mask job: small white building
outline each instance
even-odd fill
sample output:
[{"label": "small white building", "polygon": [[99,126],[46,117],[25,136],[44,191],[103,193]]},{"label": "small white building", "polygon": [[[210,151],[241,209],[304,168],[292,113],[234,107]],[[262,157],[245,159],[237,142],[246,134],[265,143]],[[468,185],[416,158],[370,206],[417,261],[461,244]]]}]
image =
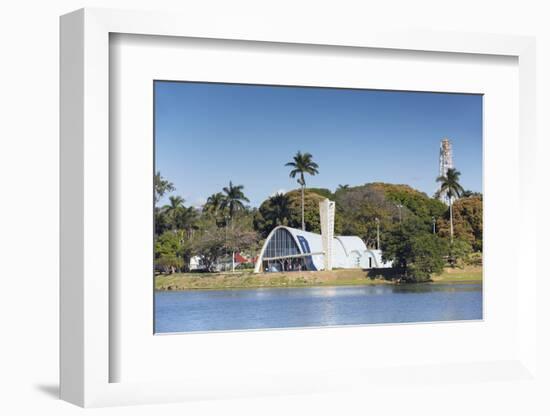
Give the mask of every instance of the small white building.
[{"label": "small white building", "polygon": [[200,256],[194,256],[190,258],[189,266],[189,270],[192,271],[197,271],[206,270],[206,268],[202,262],[202,260]]}]

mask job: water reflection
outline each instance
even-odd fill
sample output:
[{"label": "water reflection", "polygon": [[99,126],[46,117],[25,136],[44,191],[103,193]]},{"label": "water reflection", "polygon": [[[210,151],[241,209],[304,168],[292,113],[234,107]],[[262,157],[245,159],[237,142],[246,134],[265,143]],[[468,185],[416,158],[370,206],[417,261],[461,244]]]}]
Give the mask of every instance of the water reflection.
[{"label": "water reflection", "polygon": [[453,292],[476,291],[480,291],[480,284],[407,284],[403,285],[391,285],[392,293],[419,293],[442,292],[447,292],[451,293]]},{"label": "water reflection", "polygon": [[257,289],[168,292],[156,292],[155,297],[155,318],[156,332],[173,332],[296,327],[383,323],[418,322],[428,321],[482,319],[482,298],[481,285],[471,284],[419,284],[415,285],[396,285],[357,286],[295,288],[263,288]]}]

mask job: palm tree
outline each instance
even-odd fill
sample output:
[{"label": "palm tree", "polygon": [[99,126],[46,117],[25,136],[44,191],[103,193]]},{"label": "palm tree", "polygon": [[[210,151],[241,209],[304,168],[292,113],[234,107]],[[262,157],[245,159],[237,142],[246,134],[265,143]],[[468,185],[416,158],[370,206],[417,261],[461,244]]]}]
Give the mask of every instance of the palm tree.
[{"label": "palm tree", "polygon": [[345,190],[349,189],[349,184],[339,184],[337,190],[336,188],[336,192],[343,190]]},{"label": "palm tree", "polygon": [[225,197],[221,192],[217,192],[208,197],[207,201],[206,202],[203,207],[204,210],[213,214],[217,214],[221,208],[223,202],[225,198]]},{"label": "palm tree", "polygon": [[164,206],[162,209],[163,213],[165,213],[167,217],[170,221],[174,228],[176,224],[176,218],[179,212],[184,208],[184,204],[185,200],[179,196],[169,196],[169,204]]},{"label": "palm tree", "polygon": [[170,226],[173,230],[186,230],[189,235],[193,225],[197,218],[197,211],[192,207],[184,207],[185,200],[179,196],[170,196],[169,201],[170,203],[162,208],[161,213],[165,215],[169,222]]},{"label": "palm tree", "polygon": [[281,193],[277,193],[269,198],[269,203],[270,209],[267,216],[272,222],[274,226],[286,224],[285,223],[291,217],[290,206],[290,201],[287,195]]},{"label": "palm tree", "polygon": [[250,201],[243,193],[244,185],[233,185],[230,180],[229,187],[224,187],[223,191],[225,194],[223,199],[219,207],[224,210],[227,209],[229,214],[229,218],[232,219],[235,213],[236,212],[245,208],[243,201],[248,202]]},{"label": "palm tree", "polygon": [[305,202],[304,199],[305,186],[306,184],[304,174],[309,174],[313,176],[318,173],[318,165],[312,161],[312,156],[310,153],[306,153],[302,154],[301,151],[298,151],[291,162],[286,163],[285,166],[289,166],[293,168],[290,173],[290,178],[295,178],[299,173],[299,177],[297,181],[301,187],[302,228],[305,232],[304,207]]},{"label": "palm tree", "polygon": [[453,168],[449,168],[445,176],[441,176],[437,178],[437,182],[440,182],[440,188],[437,194],[440,195],[444,195],[447,199],[449,203],[450,221],[450,234],[451,244],[453,241],[453,236],[454,232],[453,225],[453,200],[460,197],[464,192],[464,188],[460,185],[459,180],[461,173]]},{"label": "palm tree", "polygon": [[175,223],[176,229],[185,230],[188,238],[191,238],[193,234],[193,229],[195,226],[198,218],[198,214],[197,210],[193,207],[182,207],[175,213]]},{"label": "palm tree", "polygon": [[[249,202],[249,200],[243,193],[244,185],[233,185],[230,180],[228,187],[224,187],[223,190],[225,194],[221,203],[220,208],[227,211],[229,215],[229,219],[231,222],[231,228],[233,228],[233,219],[235,212],[246,209],[242,201]],[[235,251],[232,251],[232,270],[234,273],[235,267]],[[227,232],[227,220],[226,222],[226,234]]]}]

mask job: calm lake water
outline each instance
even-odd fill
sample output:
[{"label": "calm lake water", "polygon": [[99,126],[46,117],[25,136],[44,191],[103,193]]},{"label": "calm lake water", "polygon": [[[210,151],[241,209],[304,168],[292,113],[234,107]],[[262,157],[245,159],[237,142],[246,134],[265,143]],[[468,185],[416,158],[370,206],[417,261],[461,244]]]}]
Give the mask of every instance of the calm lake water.
[{"label": "calm lake water", "polygon": [[155,333],[176,332],[319,326],[416,322],[482,319],[482,290],[480,284],[424,284],[397,286],[389,285],[292,288],[268,288],[233,290],[162,291],[155,292]]}]

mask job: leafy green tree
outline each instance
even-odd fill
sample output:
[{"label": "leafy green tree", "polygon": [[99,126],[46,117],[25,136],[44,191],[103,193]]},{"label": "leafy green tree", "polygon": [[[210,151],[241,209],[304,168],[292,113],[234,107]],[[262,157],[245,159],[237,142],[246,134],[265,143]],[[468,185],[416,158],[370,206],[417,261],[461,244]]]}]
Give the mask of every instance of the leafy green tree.
[{"label": "leafy green tree", "polygon": [[[483,247],[483,203],[482,196],[472,196],[470,197],[463,197],[457,200],[453,204],[453,218],[454,238],[464,240],[471,246],[474,251],[482,251]],[[437,226],[438,234],[442,237],[450,238],[450,231],[449,212],[444,216],[440,217],[437,222]]]},{"label": "leafy green tree", "polygon": [[410,266],[409,268],[413,281],[430,281],[432,274],[439,274],[443,271],[444,265],[444,246],[440,238],[432,234],[428,234],[424,233],[413,237],[411,240],[411,251],[412,257],[409,261]]},{"label": "leafy green tree", "polygon": [[182,269],[184,265],[182,247],[183,249],[183,239],[181,234],[173,231],[166,231],[155,240],[155,265],[165,273],[173,273]]},{"label": "leafy green tree", "polygon": [[257,232],[253,230],[248,217],[240,216],[237,220],[233,222],[231,227],[227,230],[225,246],[228,253],[242,252],[246,252],[250,253],[254,252],[258,249],[259,237]]},{"label": "leafy green tree", "polygon": [[431,275],[441,273],[444,266],[445,245],[439,237],[429,232],[425,225],[422,221],[413,218],[403,222],[402,226],[396,227],[386,234],[382,241],[383,257],[384,261],[392,261],[394,265],[398,270],[405,281],[416,282],[429,280]]},{"label": "leafy green tree", "polygon": [[472,248],[470,244],[462,239],[456,239],[448,245],[448,260],[451,266],[454,267],[456,266],[463,267],[468,261],[472,252]]},{"label": "leafy green tree", "polygon": [[226,226],[220,227],[212,215],[207,214],[200,217],[197,224],[197,231],[190,240],[190,250],[192,254],[200,257],[203,264],[208,271],[215,271],[215,266],[219,263],[220,259],[230,257],[236,252],[245,252],[251,255],[256,253],[258,248],[259,238],[258,233],[254,231],[252,223],[253,218],[253,214],[246,211],[241,211],[232,218],[231,226]]},{"label": "leafy green tree", "polygon": [[441,176],[436,179],[440,184],[440,188],[438,192],[438,196],[442,195],[446,197],[449,204],[450,226],[450,238],[452,243],[454,235],[453,220],[453,205],[454,199],[460,198],[460,197],[464,192],[464,190],[460,184],[459,180],[461,173],[453,168],[449,168],[445,176]]},{"label": "leafy green tree", "polygon": [[437,199],[430,198],[424,193],[418,191],[407,185],[397,185],[377,183],[373,187],[382,189],[387,199],[391,201],[395,204],[399,204],[403,205],[402,212],[404,220],[411,215],[422,220],[426,224],[431,223],[431,218],[441,216],[447,209],[446,205]]},{"label": "leafy green tree", "polygon": [[475,251],[482,251],[483,245],[483,200],[482,195],[477,195],[466,198],[461,198],[457,200],[453,207],[457,233],[458,237],[469,242],[472,247]]},{"label": "leafy green tree", "polygon": [[227,230],[219,227],[213,222],[208,223],[210,224],[203,224],[198,234],[192,239],[192,249],[194,253],[199,256],[208,271],[214,271],[214,267],[218,260],[227,253],[226,240],[227,242]]},{"label": "leafy green tree", "polygon": [[171,229],[170,221],[163,209],[156,207],[154,209],[154,218],[155,236],[159,236],[166,231]]},{"label": "leafy green tree", "polygon": [[[370,183],[363,185],[340,189],[335,193],[336,209],[336,220],[341,222],[341,231],[346,235],[358,235],[364,240],[368,247],[376,247],[376,241],[377,227],[376,218],[379,219],[380,230],[381,236],[389,232],[399,224],[400,213],[404,223],[411,218],[421,221],[431,231],[432,217],[439,218],[447,210],[447,206],[440,201],[433,198],[406,185],[400,185],[381,183]],[[399,209],[397,204],[402,205]]]},{"label": "leafy green tree", "polygon": [[258,210],[260,215],[256,217],[255,227],[266,236],[274,228],[279,225],[287,225],[291,222],[292,212],[291,201],[289,197],[282,193],[277,193],[264,202]]},{"label": "leafy green tree", "polygon": [[[297,228],[301,228],[302,215],[301,190],[293,190],[288,192],[284,195],[284,199],[288,201],[288,213],[287,207],[273,206],[270,198],[264,201],[254,215],[253,225],[255,230],[259,232],[264,239],[276,225],[286,225],[290,227]],[[304,218],[306,229],[312,232],[320,233],[319,208],[319,203],[326,198],[308,188],[304,194]],[[341,218],[336,212],[335,221],[335,232],[340,233],[342,229]],[[287,205],[286,201],[282,202]]]},{"label": "leafy green tree", "polygon": [[220,206],[222,210],[227,210],[230,219],[232,219],[237,211],[245,210],[245,206],[243,202],[249,202],[249,200],[243,193],[244,185],[233,185],[230,180],[229,186],[223,188],[223,192],[225,193],[224,198],[221,203]]},{"label": "leafy green tree", "polygon": [[174,192],[175,188],[173,184],[161,176],[160,172],[157,172],[154,176],[154,201],[156,206],[159,201],[165,194],[169,192]]},{"label": "leafy green tree", "polygon": [[306,183],[305,178],[305,174],[315,175],[319,173],[318,170],[319,166],[312,159],[312,155],[309,153],[301,153],[301,151],[298,151],[291,162],[286,163],[285,166],[292,167],[290,174],[290,178],[294,178],[298,175],[299,177],[297,181],[301,185],[302,207],[302,230],[305,230],[304,205],[305,205],[304,198],[304,194]]},{"label": "leafy green tree", "polygon": [[290,217],[290,199],[284,193],[278,193],[269,198],[269,204],[273,210],[269,214],[275,225],[281,225],[287,222]]}]

